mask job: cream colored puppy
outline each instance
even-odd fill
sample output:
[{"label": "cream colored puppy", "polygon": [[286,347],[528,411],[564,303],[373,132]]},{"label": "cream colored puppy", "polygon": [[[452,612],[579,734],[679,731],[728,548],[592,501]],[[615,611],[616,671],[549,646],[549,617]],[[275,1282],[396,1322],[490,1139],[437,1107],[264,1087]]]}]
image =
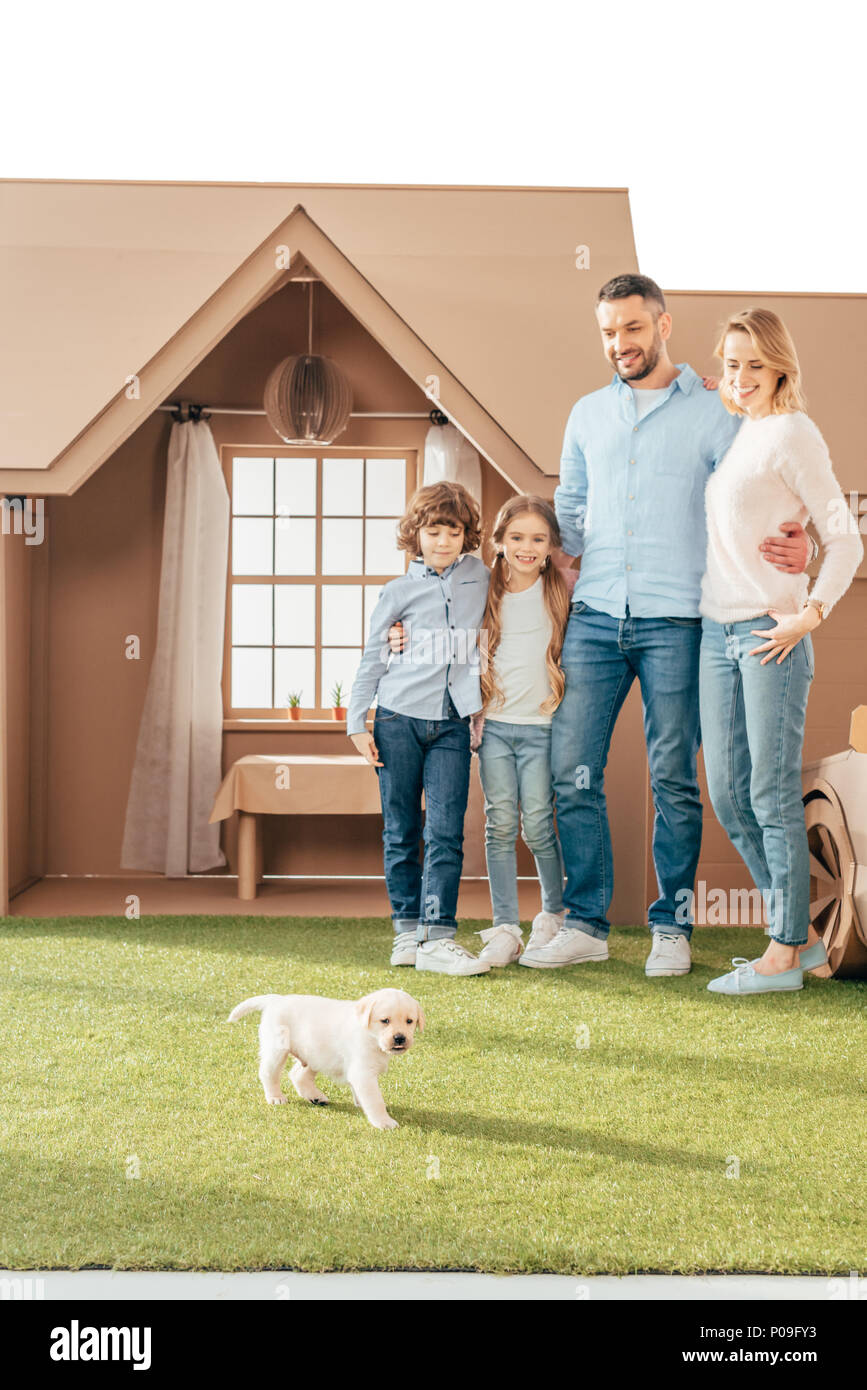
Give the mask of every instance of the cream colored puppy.
[{"label": "cream colored puppy", "polygon": [[397,1128],[397,1122],[388,1115],[379,1087],[379,1076],[387,1070],[391,1055],[405,1053],[411,1047],[416,1027],[423,1032],[425,1015],[416,1000],[403,990],[389,988],[373,992],[354,1002],[307,995],[264,995],[247,999],[232,1010],[228,1020],[233,1023],[252,1011],[261,1010],[259,1075],[267,1102],[280,1105],[288,1100],[280,1085],[281,1072],[290,1053],[296,1060],[288,1075],[298,1095],[314,1104],[328,1104],[328,1099],[316,1086],[316,1073],[321,1072],[350,1087],[356,1105],[361,1107],[372,1126],[383,1129]]}]

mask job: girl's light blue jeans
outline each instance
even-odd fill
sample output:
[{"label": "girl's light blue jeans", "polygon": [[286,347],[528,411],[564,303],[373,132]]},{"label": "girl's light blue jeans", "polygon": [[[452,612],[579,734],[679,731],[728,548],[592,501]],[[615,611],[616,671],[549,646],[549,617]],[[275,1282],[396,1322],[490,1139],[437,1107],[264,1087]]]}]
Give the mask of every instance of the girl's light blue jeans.
[{"label": "girl's light blue jeans", "polygon": [[722,625],[703,618],[700,660],[700,716],[708,790],[716,816],[745,863],[767,906],[770,937],[784,945],[805,944],[809,917],[809,857],[802,796],[802,752],[808,694],[815,670],[811,636],[807,634],[778,666],[776,657],[761,666],[762,654],[750,656],[749,652],[764,642],[751,631],[774,627],[774,620],[767,615],[745,621]]},{"label": "girl's light blue jeans", "polygon": [[562,912],[564,872],[562,855],[554,824],[550,753],[551,725],[515,724],[487,719],[478,753],[480,778],[484,795],[486,820],[485,837],[486,860],[495,926],[519,922],[516,843],[519,829],[519,802],[521,836],[533,854],[541,887],[543,911],[555,913]]}]

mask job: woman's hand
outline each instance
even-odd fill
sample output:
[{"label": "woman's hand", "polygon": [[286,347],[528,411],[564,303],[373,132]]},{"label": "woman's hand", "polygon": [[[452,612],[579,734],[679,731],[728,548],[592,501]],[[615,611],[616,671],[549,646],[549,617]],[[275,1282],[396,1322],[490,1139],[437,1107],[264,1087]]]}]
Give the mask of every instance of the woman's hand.
[{"label": "woman's hand", "polygon": [[702,380],[704,388],[709,391],[716,391],[719,386],[719,378],[710,376],[704,376]]},{"label": "woman's hand", "polygon": [[364,731],[350,736],[351,740],[358,751],[370,765],[381,767],[385,765],[378,759],[378,751],[371,733]]},{"label": "woman's hand", "polygon": [[776,610],[768,610],[768,615],[775,619],[776,625],[773,629],[751,630],[751,634],[769,639],[763,645],[752,650],[750,655],[766,652],[760,664],[765,664],[777,655],[777,665],[781,663],[803,637],[813,630],[820,622],[821,618],[816,608],[808,604],[800,613],[782,615]]}]

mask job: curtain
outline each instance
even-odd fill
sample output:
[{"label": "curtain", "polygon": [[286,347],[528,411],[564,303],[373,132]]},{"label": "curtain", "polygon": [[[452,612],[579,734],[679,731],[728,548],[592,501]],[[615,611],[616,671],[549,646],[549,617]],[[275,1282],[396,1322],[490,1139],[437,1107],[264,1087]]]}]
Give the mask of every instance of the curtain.
[{"label": "curtain", "polygon": [[[481,467],[478,452],[454,424],[449,423],[443,426],[431,425],[425,439],[423,482],[425,486],[440,481],[460,482],[475,499],[481,512]],[[471,553],[481,557],[481,546]]]},{"label": "curtain", "polygon": [[449,481],[463,484],[481,507],[481,467],[478,452],[453,423],[442,426],[431,425],[426,435],[423,480],[425,485],[441,481]]},{"label": "curtain", "polygon": [[126,811],[120,868],[155,871],[174,878],[226,864],[219,846],[220,825],[207,823],[220,782],[223,709],[221,692],[230,502],[211,429],[205,421],[173,423],[168,448],[168,466],[156,644],[149,675]]}]

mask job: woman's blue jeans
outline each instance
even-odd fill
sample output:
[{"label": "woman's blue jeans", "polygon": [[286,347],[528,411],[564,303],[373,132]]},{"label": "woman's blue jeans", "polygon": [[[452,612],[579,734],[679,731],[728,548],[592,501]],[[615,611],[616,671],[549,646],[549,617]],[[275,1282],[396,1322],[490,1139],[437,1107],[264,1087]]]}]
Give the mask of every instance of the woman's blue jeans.
[{"label": "woman's blue jeans", "polygon": [[551,725],[519,724],[487,719],[478,753],[480,778],[485,800],[485,851],[493,913],[493,925],[519,924],[516,844],[519,827],[519,802],[521,835],[533,854],[541,888],[543,912],[560,913],[563,908],[564,867],[554,823],[550,755]]},{"label": "woman's blue jeans", "polygon": [[[471,755],[469,718],[459,716],[430,720],[410,716],[378,706],[375,712],[373,736],[383,767],[377,768],[383,817],[384,869],[395,935],[414,930],[419,941],[455,936],[457,928],[456,911],[463,857],[463,827],[468,798]],[[424,839],[423,865],[420,861],[419,840]],[[425,796],[425,814],[422,826],[421,792]]]},{"label": "woman's blue jeans", "polygon": [[809,857],[802,796],[802,750],[809,688],[815,671],[811,635],[803,637],[780,665],[775,658],[762,666],[762,654],[748,655],[764,640],[751,633],[775,626],[773,618],[766,616],[724,625],[703,618],[700,660],[700,714],[708,789],[715,814],[746,865],[767,906],[770,936],[785,945],[806,943],[809,917]]}]

